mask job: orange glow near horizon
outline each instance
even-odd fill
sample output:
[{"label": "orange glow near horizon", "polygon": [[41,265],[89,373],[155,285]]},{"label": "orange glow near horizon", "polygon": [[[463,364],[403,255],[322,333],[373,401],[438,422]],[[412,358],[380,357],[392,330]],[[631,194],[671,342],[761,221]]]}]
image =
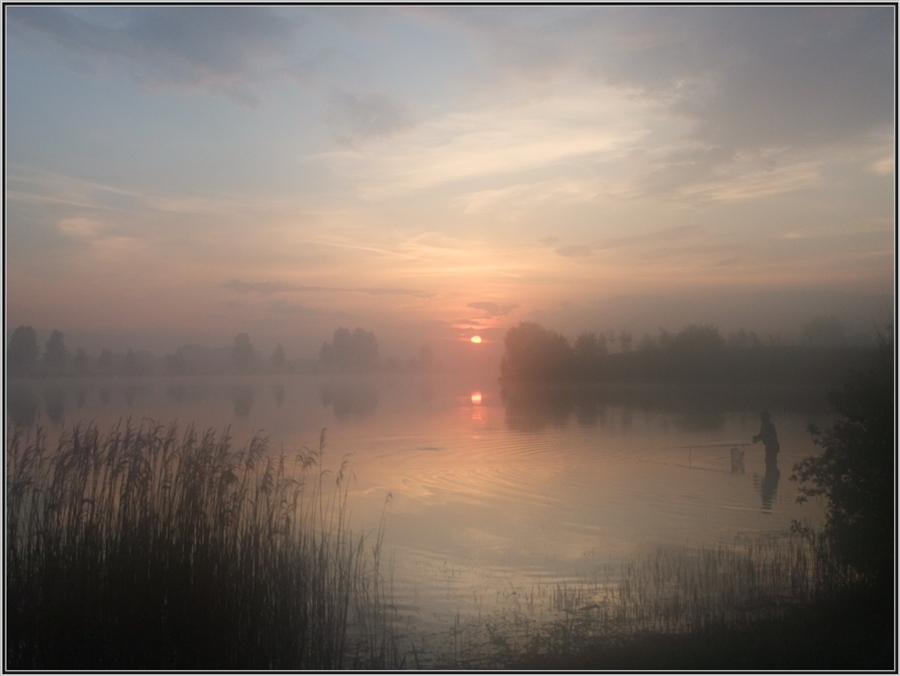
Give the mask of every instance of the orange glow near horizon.
[{"label": "orange glow near horizon", "polygon": [[482,342],[482,338],[480,336],[476,335],[471,337],[471,342],[476,344],[480,344]]},{"label": "orange glow near horizon", "polygon": [[479,390],[472,393],[470,398],[473,405],[480,406],[482,402],[482,394]]}]

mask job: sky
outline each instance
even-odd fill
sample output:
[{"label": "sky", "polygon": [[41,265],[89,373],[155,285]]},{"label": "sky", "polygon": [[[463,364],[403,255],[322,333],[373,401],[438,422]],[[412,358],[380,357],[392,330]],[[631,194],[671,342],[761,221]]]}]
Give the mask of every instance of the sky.
[{"label": "sky", "polygon": [[162,355],[186,343],[228,346],[244,330],[262,352],[282,342],[289,358],[311,358],[339,326],[375,331],[383,356],[413,356],[425,342],[448,360],[500,353],[507,328],[532,320],[572,337],[583,331],[629,330],[636,336],[695,323],[790,336],[813,316],[830,315],[863,332],[895,304],[895,8],[890,6],[224,6],[34,6],[5,6],[5,209],[7,337],[17,325],[32,325],[43,343],[53,328],[64,332],[68,349],[146,349]]}]

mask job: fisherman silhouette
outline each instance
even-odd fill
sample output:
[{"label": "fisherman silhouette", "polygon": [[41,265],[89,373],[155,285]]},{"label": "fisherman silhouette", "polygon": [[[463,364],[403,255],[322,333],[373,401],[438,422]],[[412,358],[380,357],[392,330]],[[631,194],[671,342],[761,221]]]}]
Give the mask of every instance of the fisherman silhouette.
[{"label": "fisherman silhouette", "polygon": [[765,475],[759,486],[761,496],[763,512],[769,513],[773,504],[780,476],[780,472],[777,466],[777,455],[780,449],[776,430],[768,411],[761,411],[760,416],[761,424],[759,433],[752,438],[753,443],[763,442],[765,449]]},{"label": "fisherman silhouette", "polygon": [[759,433],[752,438],[753,443],[763,442],[765,449],[766,470],[768,475],[770,469],[777,470],[777,455],[780,449],[776,430],[774,425],[771,421],[771,417],[769,411],[761,411],[760,416],[761,424]]}]

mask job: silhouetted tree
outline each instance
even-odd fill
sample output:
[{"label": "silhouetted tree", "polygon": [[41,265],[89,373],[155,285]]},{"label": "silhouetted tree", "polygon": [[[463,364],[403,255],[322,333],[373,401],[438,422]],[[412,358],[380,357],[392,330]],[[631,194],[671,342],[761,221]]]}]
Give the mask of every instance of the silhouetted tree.
[{"label": "silhouetted tree", "polygon": [[340,327],[334,333],[332,343],[324,343],[320,352],[320,360],[324,366],[336,367],[342,370],[353,369],[370,369],[376,367],[378,350],[377,340],[373,332],[367,331],[361,328],[356,328],[352,333],[348,328]]},{"label": "silhouetted tree", "polygon": [[239,371],[246,371],[251,367],[254,357],[254,349],[247,332],[243,332],[236,335],[234,339],[232,354],[232,359],[234,367]]},{"label": "silhouetted tree", "polygon": [[283,383],[276,383],[273,387],[273,392],[276,403],[278,407],[282,407],[285,397],[285,389]]},{"label": "silhouetted tree", "polygon": [[533,380],[542,380],[565,379],[572,375],[574,362],[574,353],[566,338],[556,332],[545,328],[533,322],[522,322],[517,326],[508,330],[505,339],[505,352],[500,365],[501,377],[510,379]]},{"label": "silhouetted tree", "polygon": [[355,328],[353,335],[353,360],[356,367],[365,369],[374,368],[377,362],[378,350],[377,340],[373,332],[365,330],[361,328]]},{"label": "silhouetted tree", "polygon": [[801,331],[801,341],[803,344],[816,346],[832,346],[843,345],[846,341],[845,331],[843,326],[837,318],[833,316],[818,316],[811,319],[804,324]]},{"label": "silhouetted tree", "polygon": [[602,350],[600,342],[596,334],[592,332],[586,332],[577,336],[574,345],[574,358],[581,377],[586,378],[595,375],[599,366],[599,361],[605,353],[605,343]]},{"label": "silhouetted tree", "polygon": [[656,339],[656,343],[659,348],[663,350],[668,349],[671,345],[673,338],[672,334],[668,331],[662,328],[660,328]]},{"label": "silhouetted tree", "polygon": [[334,332],[333,342],[335,362],[343,367],[349,366],[352,356],[352,334],[349,329],[341,327]]},{"label": "silhouetted tree", "polygon": [[43,356],[43,364],[48,370],[57,372],[61,371],[65,368],[67,360],[67,355],[64,342],[64,334],[58,330],[54,330],[51,335],[46,344]]},{"label": "silhouetted tree", "polygon": [[574,347],[576,356],[580,362],[592,363],[596,358],[600,356],[600,345],[596,334],[591,332],[584,332],[576,337]]},{"label": "silhouetted tree", "polygon": [[658,344],[655,338],[646,332],[642,337],[638,345],[638,350],[642,352],[654,351],[658,349]]},{"label": "silhouetted tree", "polygon": [[87,354],[83,348],[79,348],[73,360],[73,367],[76,373],[83,374],[87,372],[89,363],[89,359]]},{"label": "silhouetted tree", "polygon": [[721,351],[725,343],[717,328],[712,326],[690,325],[681,330],[671,342],[671,350],[685,356],[700,357]]},{"label": "silhouetted tree", "polygon": [[187,372],[187,362],[184,354],[180,349],[173,354],[165,356],[165,368],[168,373],[175,375],[180,375]]},{"label": "silhouetted tree", "polygon": [[108,373],[112,368],[113,355],[111,349],[105,348],[101,350],[98,360],[98,369],[104,373]]},{"label": "silhouetted tree", "polygon": [[38,360],[39,348],[35,331],[31,326],[20,326],[15,329],[10,339],[7,350],[7,367],[11,375],[24,375],[32,372]]},{"label": "silhouetted tree", "polygon": [[877,347],[872,367],[829,396],[840,417],[824,434],[813,425],[808,429],[823,450],[821,455],[807,458],[794,466],[795,474],[790,478],[801,482],[799,502],[819,494],[828,500],[825,531],[841,561],[874,580],[887,581],[892,579],[894,568],[894,464],[896,460],[894,386],[895,365],[892,339],[883,339]]},{"label": "silhouetted tree", "polygon": [[610,350],[612,350],[614,345],[616,344],[617,338],[617,332],[613,329],[607,329],[607,331],[603,334],[605,337]]},{"label": "silhouetted tree", "polygon": [[752,331],[748,332],[742,328],[737,332],[730,333],[727,340],[727,344],[732,347],[757,347],[762,344],[757,333]]},{"label": "silhouetted tree", "polygon": [[133,350],[129,348],[124,356],[123,365],[123,372],[127,375],[137,375],[137,359]]}]

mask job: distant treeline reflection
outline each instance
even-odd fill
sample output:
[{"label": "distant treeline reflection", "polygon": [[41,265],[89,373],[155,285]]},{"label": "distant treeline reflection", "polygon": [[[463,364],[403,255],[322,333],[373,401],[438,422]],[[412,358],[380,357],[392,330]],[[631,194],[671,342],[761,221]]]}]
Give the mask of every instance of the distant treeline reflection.
[{"label": "distant treeline reflection", "polygon": [[[10,381],[6,389],[6,408],[8,419],[13,425],[30,426],[41,416],[53,424],[62,425],[67,416],[81,417],[103,409],[118,410],[127,413],[133,409],[141,410],[161,392],[164,399],[182,404],[196,404],[224,399],[230,402],[235,418],[248,419],[258,405],[283,407],[286,399],[285,384],[280,380],[270,384],[263,380],[243,379],[221,382],[190,378],[161,381],[150,379],[126,380],[113,379],[107,380],[61,378],[52,380],[36,379]],[[347,381],[328,382],[319,386],[319,398],[323,408],[332,410],[337,419],[369,417],[376,412],[379,398],[378,388],[366,383]]]},{"label": "distant treeline reflection", "polygon": [[642,412],[672,414],[674,427],[683,432],[715,431],[724,428],[727,413],[740,410],[755,411],[767,408],[813,414],[827,411],[827,398],[821,388],[774,386],[762,384],[740,385],[675,383],[665,384],[635,383],[593,384],[577,383],[562,383],[548,384],[517,382],[506,382],[501,391],[506,413],[506,424],[511,429],[526,432],[537,432],[549,427],[563,427],[573,417],[581,427],[605,427],[614,423],[628,427],[633,416]]},{"label": "distant treeline reflection", "polygon": [[838,385],[870,361],[875,347],[819,344],[765,344],[753,333],[740,332],[725,338],[715,327],[692,325],[675,334],[661,330],[656,337],[645,336],[637,348],[632,350],[630,341],[619,341],[621,350],[612,354],[607,348],[608,342],[603,334],[583,333],[572,343],[565,336],[532,322],[523,322],[506,332],[505,351],[501,364],[501,379],[506,382],[550,383],[571,382],[612,383],[616,382],[669,383],[741,383],[795,385]]}]

